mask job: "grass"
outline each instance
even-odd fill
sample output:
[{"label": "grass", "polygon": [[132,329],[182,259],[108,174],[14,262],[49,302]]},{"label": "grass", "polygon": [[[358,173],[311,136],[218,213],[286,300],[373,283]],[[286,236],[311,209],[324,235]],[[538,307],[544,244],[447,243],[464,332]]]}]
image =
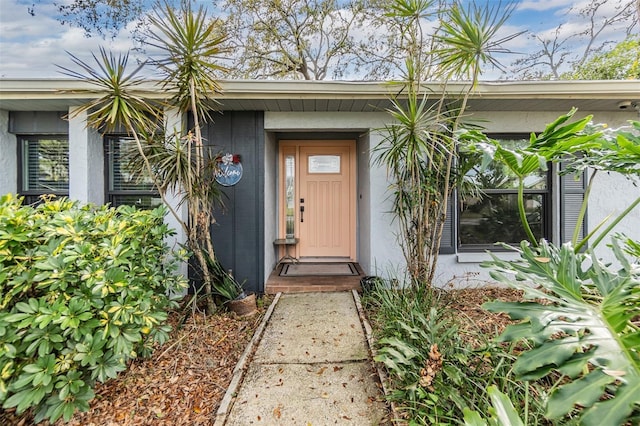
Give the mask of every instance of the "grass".
[{"label": "grass", "polygon": [[[448,291],[423,287],[402,289],[381,281],[362,299],[374,330],[378,353],[376,360],[384,365],[390,378],[390,398],[399,407],[403,417],[410,424],[428,424],[433,425],[464,424],[463,410],[467,408],[486,414],[491,404],[486,389],[492,384],[508,396],[527,425],[542,425],[551,424],[543,417],[545,389],[541,384],[517,381],[511,369],[518,352],[516,347],[495,343],[493,339],[504,328],[506,320],[482,310],[479,306],[484,300],[502,293],[495,289],[478,289],[474,291]],[[518,298],[518,294],[505,289],[504,294],[509,298]]]}]

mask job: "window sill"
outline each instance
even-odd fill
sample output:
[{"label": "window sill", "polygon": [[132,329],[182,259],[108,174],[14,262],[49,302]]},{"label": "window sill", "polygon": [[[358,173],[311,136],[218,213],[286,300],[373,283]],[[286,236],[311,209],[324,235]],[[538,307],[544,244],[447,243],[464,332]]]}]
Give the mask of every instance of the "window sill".
[{"label": "window sill", "polygon": [[[492,260],[491,256],[486,252],[458,252],[457,255],[457,263],[479,263]],[[519,258],[519,253],[515,252],[494,251],[493,254],[499,258],[503,260],[515,260]]]}]

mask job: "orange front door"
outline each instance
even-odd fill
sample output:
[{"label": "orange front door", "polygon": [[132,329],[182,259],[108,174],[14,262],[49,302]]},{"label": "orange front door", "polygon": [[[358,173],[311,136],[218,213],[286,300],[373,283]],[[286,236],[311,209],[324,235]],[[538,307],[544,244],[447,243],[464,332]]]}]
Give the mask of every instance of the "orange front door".
[{"label": "orange front door", "polygon": [[297,142],[297,188],[296,235],[299,239],[297,254],[301,260],[326,257],[355,259],[355,141],[318,141]]}]

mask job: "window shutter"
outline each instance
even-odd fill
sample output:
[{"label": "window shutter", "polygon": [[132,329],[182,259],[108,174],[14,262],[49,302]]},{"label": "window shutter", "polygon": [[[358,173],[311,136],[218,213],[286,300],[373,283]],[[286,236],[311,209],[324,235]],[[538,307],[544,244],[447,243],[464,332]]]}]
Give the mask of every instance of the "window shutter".
[{"label": "window shutter", "polygon": [[447,209],[446,218],[443,229],[439,253],[442,254],[455,254],[455,223],[454,210],[453,208],[456,195],[455,192],[449,197],[447,204]]},{"label": "window shutter", "polygon": [[[574,230],[578,221],[579,214],[584,198],[587,184],[586,171],[577,176],[572,174],[566,175],[560,177],[560,233],[561,243],[569,242],[572,238]],[[579,240],[583,239],[587,232],[587,215],[585,214],[579,236]],[[564,166],[561,162],[560,169],[564,170]]]}]

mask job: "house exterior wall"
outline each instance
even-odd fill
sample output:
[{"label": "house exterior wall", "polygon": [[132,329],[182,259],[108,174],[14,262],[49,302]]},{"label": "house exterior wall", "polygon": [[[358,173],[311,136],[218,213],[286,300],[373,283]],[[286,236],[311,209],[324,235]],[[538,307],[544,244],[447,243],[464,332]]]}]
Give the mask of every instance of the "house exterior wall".
[{"label": "house exterior wall", "polygon": [[371,227],[371,211],[370,207],[371,201],[370,172],[369,174],[370,153],[370,135],[367,133],[361,135],[357,142],[357,241],[357,251],[360,261],[361,268],[366,271],[372,270],[370,262],[371,256],[371,242],[369,238],[368,231]]},{"label": "house exterior wall", "polygon": [[238,282],[243,283],[246,291],[263,291],[264,277],[265,220],[263,213],[265,209],[265,137],[262,112],[227,111],[213,119],[215,123],[203,129],[203,137],[220,153],[240,154],[243,171],[242,179],[236,185],[223,188],[223,196],[224,209],[214,211],[215,222],[212,227],[212,235],[215,251],[225,269],[231,269]]},{"label": "house exterior wall", "polygon": [[17,191],[17,175],[18,171],[17,162],[17,139],[15,135],[9,132],[9,111],[4,110],[0,110],[0,195],[11,193],[15,194]]},{"label": "house exterior wall", "polygon": [[[397,239],[397,228],[392,222],[387,175],[385,168],[371,161],[371,150],[383,140],[378,131],[389,119],[385,113],[289,113],[266,112],[265,117],[265,129],[269,131],[343,131],[356,129],[363,132],[358,144],[358,259],[366,274],[385,276],[402,274],[404,261]],[[640,190],[622,177],[601,173],[591,195],[588,213],[588,228],[591,229],[611,211],[621,211],[628,205],[624,202],[633,199]],[[487,271],[480,267],[480,262],[490,259],[486,253],[440,254],[436,278],[436,285],[471,286],[485,284],[492,281]],[[476,120],[490,133],[507,133],[540,132],[563,112],[552,111],[527,112],[509,111],[494,111],[490,112],[474,112],[470,120]],[[597,123],[605,123],[614,127],[623,125],[636,117],[634,113],[620,112],[595,112],[593,120]],[[636,210],[615,229],[626,233],[636,239],[640,239],[640,208]],[[552,191],[554,211],[552,215],[554,241],[558,241],[560,224],[558,178],[553,176]],[[514,253],[502,253],[497,256],[507,259],[515,258]],[[611,185],[616,187],[613,198],[610,189]],[[587,112],[576,115],[582,118]]]},{"label": "house exterior wall", "polygon": [[[397,239],[397,228],[392,221],[386,169],[372,161],[372,149],[382,142],[382,135],[377,131],[391,119],[385,112],[283,112],[227,111],[214,119],[216,123],[204,130],[206,139],[222,151],[241,155],[245,174],[239,184],[225,189],[226,213],[215,211],[214,244],[224,266],[233,270],[239,281],[252,291],[261,291],[277,260],[277,253],[272,243],[278,232],[278,134],[292,133],[341,132],[357,136],[357,257],[367,275],[400,275],[404,261]],[[70,197],[85,202],[104,203],[104,182],[102,137],[86,128],[84,115],[73,116],[74,109],[60,112],[9,112],[0,109],[0,194],[17,191],[17,134],[68,132],[70,144]],[[592,190],[587,219],[589,230],[593,228],[610,213],[619,213],[640,193],[640,189],[620,175],[600,173]],[[517,133],[534,131],[538,132],[564,112],[550,111],[521,112],[517,111],[475,111],[471,117],[489,132]],[[440,254],[436,281],[440,285],[475,285],[491,280],[487,273],[478,264],[489,257],[483,253]],[[594,112],[594,122],[606,122],[613,128],[637,118],[636,112]],[[640,209],[636,208],[615,230],[625,233],[640,241]],[[560,232],[560,200],[559,183],[556,178],[553,183],[553,235],[556,242]],[[167,111],[166,128],[183,129],[183,117],[176,111]],[[186,240],[184,233],[173,216],[167,215],[167,222],[179,232],[169,243],[174,246]],[[186,206],[177,207],[179,200],[176,194],[167,199],[183,220],[187,217]],[[71,111],[71,121],[61,123],[60,117]],[[13,115],[18,126],[13,128],[10,122]],[[509,253],[500,253],[502,257],[514,257]],[[587,111],[576,114],[581,118]],[[608,255],[603,249],[599,254]]]},{"label": "house exterior wall", "polygon": [[[588,223],[589,229],[593,229],[609,215],[614,218],[626,209],[634,199],[640,196],[640,186],[635,186],[632,181],[617,173],[597,173],[592,190],[588,208]],[[640,241],[640,206],[637,206],[614,228],[613,233],[623,233],[636,241]],[[610,252],[603,244],[596,248],[596,253],[606,261],[612,262],[614,259]]]},{"label": "house exterior wall", "polygon": [[69,109],[69,198],[99,205],[105,203],[105,179],[103,145],[102,136],[95,130],[87,126],[87,112],[78,113],[77,108],[73,107]]},{"label": "house exterior wall", "polygon": [[274,133],[265,132],[264,179],[264,209],[262,213],[264,222],[264,250],[263,283],[266,282],[273,269],[278,259],[277,247],[273,243],[278,234],[278,220],[279,214],[278,207],[279,187],[278,183],[279,179],[278,160],[278,150],[276,137]]},{"label": "house exterior wall", "polygon": [[[186,233],[180,222],[186,223],[188,220],[188,206],[184,203],[180,203],[180,195],[175,191],[169,191],[166,196],[166,201],[176,214],[168,213],[165,217],[165,223],[175,230],[175,235],[167,237],[166,241],[169,247],[175,250],[180,249],[187,239]],[[165,110],[165,128],[168,133],[181,133],[184,127],[184,118],[182,113],[176,108],[169,108]],[[188,276],[188,266],[187,262],[181,262],[179,268],[178,272],[184,276]]]}]

